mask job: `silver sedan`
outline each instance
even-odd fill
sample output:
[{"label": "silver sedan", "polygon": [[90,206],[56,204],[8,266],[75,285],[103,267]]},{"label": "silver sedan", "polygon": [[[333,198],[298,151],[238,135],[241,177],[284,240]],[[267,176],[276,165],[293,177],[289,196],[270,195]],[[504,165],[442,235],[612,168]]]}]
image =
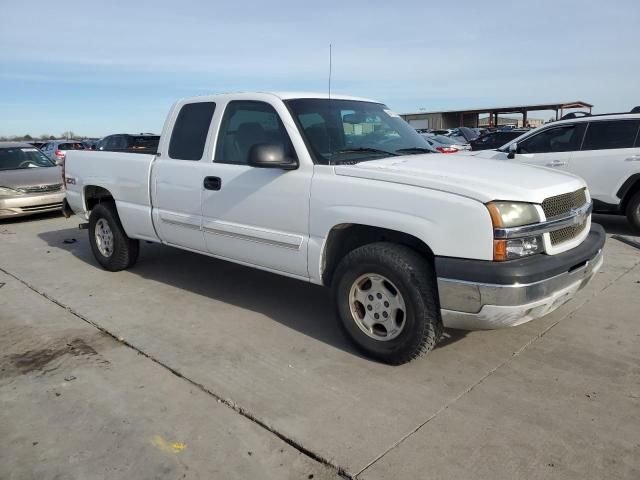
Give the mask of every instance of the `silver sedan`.
[{"label": "silver sedan", "polygon": [[39,150],[27,143],[19,142],[0,142],[0,219],[29,215],[42,212],[57,211],[61,210],[64,192],[60,167],[50,160]]}]

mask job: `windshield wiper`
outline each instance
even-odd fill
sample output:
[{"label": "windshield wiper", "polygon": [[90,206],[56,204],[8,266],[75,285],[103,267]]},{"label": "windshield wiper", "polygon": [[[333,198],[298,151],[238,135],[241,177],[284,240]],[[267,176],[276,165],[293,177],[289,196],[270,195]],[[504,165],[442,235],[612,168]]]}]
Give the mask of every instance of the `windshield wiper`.
[{"label": "windshield wiper", "polygon": [[434,153],[431,149],[423,147],[410,147],[408,148],[404,148],[396,150],[396,154],[403,153],[413,153],[411,152],[418,153]]},{"label": "windshield wiper", "polygon": [[349,153],[367,152],[376,153],[392,156],[397,156],[398,154],[396,153],[380,149],[369,147],[354,147],[352,148],[346,148],[335,152],[336,154]]}]

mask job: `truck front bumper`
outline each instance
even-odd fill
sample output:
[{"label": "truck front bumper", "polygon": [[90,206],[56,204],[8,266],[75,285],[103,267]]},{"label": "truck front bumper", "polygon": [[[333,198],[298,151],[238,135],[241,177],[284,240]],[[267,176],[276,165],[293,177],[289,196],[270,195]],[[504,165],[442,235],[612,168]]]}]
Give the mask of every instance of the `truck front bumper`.
[{"label": "truck front bumper", "polygon": [[491,329],[519,325],[548,314],[569,300],[580,290],[586,286],[603,263],[602,249],[606,238],[604,230],[600,225],[592,224],[591,230],[584,242],[573,249],[557,255],[538,255],[505,262],[496,262],[437,257],[435,262],[442,318],[445,327],[464,329]]}]

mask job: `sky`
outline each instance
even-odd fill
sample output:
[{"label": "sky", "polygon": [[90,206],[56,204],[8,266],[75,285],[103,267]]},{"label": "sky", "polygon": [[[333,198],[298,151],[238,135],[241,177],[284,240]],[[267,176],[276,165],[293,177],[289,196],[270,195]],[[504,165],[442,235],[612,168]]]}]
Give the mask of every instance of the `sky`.
[{"label": "sky", "polygon": [[[181,97],[235,91],[327,91],[329,47],[332,43],[332,91],[380,100],[397,112],[465,108],[581,100],[595,104],[594,112],[627,111],[640,102],[640,46],[637,30],[640,23],[640,0],[531,0],[527,1],[459,0],[452,2],[387,0],[264,1],[162,0],[148,1],[0,0],[0,135],[57,135],[65,131],[95,137],[124,132],[160,132],[167,112],[173,102]],[[533,113],[529,117],[548,118],[549,114]]]}]

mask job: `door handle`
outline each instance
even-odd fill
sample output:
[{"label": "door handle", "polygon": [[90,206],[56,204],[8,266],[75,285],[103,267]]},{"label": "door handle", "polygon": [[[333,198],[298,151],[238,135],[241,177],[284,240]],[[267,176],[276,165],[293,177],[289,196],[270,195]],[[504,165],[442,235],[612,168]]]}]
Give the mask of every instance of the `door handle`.
[{"label": "door handle", "polygon": [[632,156],[628,157],[624,160],[628,162],[635,161],[640,161],[640,155],[634,155]]},{"label": "door handle", "polygon": [[563,161],[555,160],[546,164],[546,166],[551,167],[555,167],[566,166],[567,164],[567,162]]},{"label": "door handle", "polygon": [[204,178],[204,180],[203,185],[205,189],[210,190],[220,190],[221,188],[221,178],[219,177],[212,176],[208,176]]}]

